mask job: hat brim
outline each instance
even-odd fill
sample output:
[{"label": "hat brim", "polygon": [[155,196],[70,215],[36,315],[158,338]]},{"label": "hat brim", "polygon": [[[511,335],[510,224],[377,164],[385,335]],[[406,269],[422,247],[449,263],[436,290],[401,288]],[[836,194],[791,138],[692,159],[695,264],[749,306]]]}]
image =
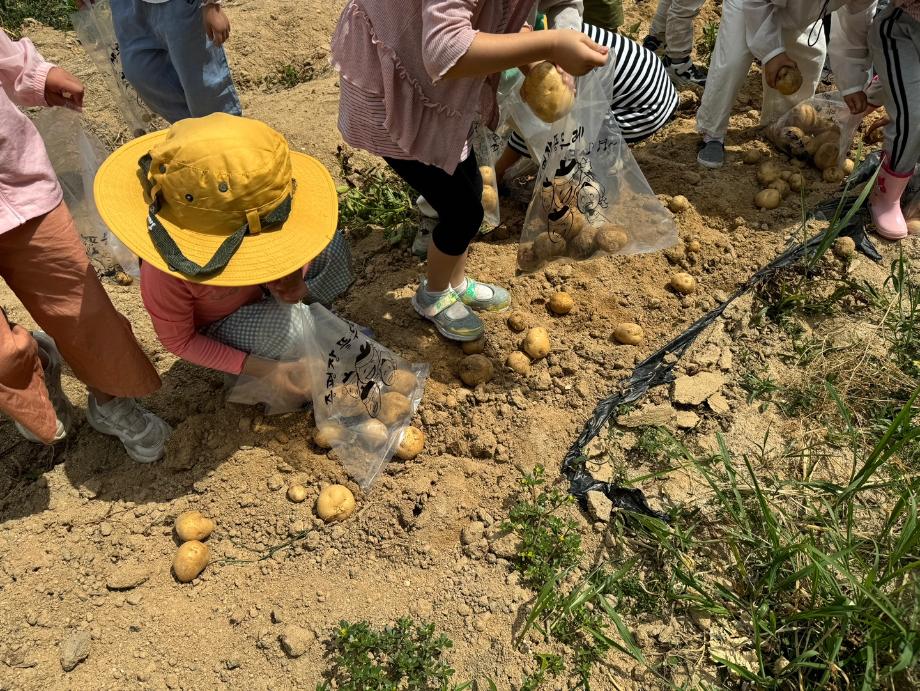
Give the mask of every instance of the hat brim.
[{"label": "hat brim", "polygon": [[[155,247],[148,232],[147,219],[149,206],[145,199],[145,186],[139,172],[138,160],[168,133],[163,130],[145,135],[126,143],[110,155],[99,168],[94,181],[94,197],[99,214],[108,227],[129,250],[156,268],[187,281],[216,286],[245,286],[258,285],[287,276],[312,260],[332,241],[337,225],[338,200],[334,181],[326,168],[317,159],[291,150],[292,173],[296,184],[291,213],[282,225],[245,238],[228,265],[216,275],[205,279],[191,278],[171,270]],[[199,264],[205,264],[212,256],[226,236],[182,227],[161,213],[158,218],[187,258]]]}]

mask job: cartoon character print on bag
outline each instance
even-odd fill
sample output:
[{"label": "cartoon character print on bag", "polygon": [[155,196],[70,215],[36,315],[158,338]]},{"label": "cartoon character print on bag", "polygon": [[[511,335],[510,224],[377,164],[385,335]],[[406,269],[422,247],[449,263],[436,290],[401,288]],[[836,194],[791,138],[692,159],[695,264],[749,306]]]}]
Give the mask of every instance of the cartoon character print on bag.
[{"label": "cartoon character print on bag", "polygon": [[360,401],[362,408],[373,418],[378,417],[383,387],[391,384],[397,367],[392,357],[358,331],[356,325],[348,323],[349,333],[337,341],[327,357],[326,392],[324,399],[327,405],[336,407],[342,410],[349,410],[351,406],[341,401],[342,397],[347,396]]},{"label": "cartoon character print on bag", "polygon": [[547,219],[547,230],[551,237],[569,240],[580,232],[582,225],[586,222],[595,225],[606,220],[603,211],[608,205],[608,196],[605,187],[591,170],[590,162],[587,156],[580,157],[562,161],[552,181],[543,178],[543,192],[541,196]]}]

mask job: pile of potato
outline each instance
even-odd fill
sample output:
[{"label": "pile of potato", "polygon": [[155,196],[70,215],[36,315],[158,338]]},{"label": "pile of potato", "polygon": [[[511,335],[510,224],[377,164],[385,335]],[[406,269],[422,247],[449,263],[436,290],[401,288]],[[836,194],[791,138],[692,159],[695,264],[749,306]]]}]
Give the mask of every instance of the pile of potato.
[{"label": "pile of potato", "polygon": [[524,236],[533,240],[520,243],[518,258],[521,268],[534,269],[557,258],[566,257],[580,260],[589,258],[597,252],[612,254],[621,251],[629,242],[629,236],[626,228],[617,224],[605,222],[596,227],[590,224],[578,209],[573,207],[559,220],[539,219],[531,220],[524,232]]},{"label": "pile of potato", "polygon": [[842,132],[838,124],[823,116],[808,101],[797,105],[775,125],[768,128],[767,133],[772,142],[781,150],[791,156],[808,161],[821,172],[825,182],[841,182],[848,173],[844,165],[839,165],[842,144],[841,140]]},{"label": "pile of potato", "polygon": [[174,524],[175,535],[181,543],[174,558],[172,569],[177,580],[181,583],[188,583],[198,576],[206,567],[210,560],[210,552],[208,547],[204,542],[211,534],[215,527],[214,521],[197,511],[188,511],[179,515]]}]

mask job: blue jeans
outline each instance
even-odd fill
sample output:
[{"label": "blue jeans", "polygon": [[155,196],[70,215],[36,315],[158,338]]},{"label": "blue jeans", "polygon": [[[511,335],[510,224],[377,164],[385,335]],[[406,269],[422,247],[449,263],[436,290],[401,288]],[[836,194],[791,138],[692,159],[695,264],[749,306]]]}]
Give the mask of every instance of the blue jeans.
[{"label": "blue jeans", "polygon": [[113,24],[119,44],[123,69],[127,79],[150,108],[170,123],[189,117],[201,117],[218,111],[240,115],[241,107],[223,48],[214,46],[205,33],[199,0],[168,0],[163,3],[149,3],[142,0],[111,0]]}]

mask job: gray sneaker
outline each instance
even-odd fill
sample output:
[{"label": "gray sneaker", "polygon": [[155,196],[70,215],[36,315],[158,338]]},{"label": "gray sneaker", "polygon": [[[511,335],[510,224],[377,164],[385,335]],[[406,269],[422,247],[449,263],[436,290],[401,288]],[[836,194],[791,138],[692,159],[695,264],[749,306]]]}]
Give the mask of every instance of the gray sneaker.
[{"label": "gray sneaker", "polygon": [[482,320],[466,305],[462,302],[460,297],[452,288],[443,293],[432,294],[427,291],[427,281],[423,279],[412,299],[412,305],[419,314],[433,323],[439,332],[447,339],[464,342],[477,340],[484,334],[484,326]]},{"label": "gray sneaker", "polygon": [[140,406],[133,398],[116,398],[105,404],[97,403],[94,396],[90,395],[86,415],[87,420],[94,429],[103,434],[117,437],[121,441],[130,457],[138,463],[152,463],[162,458],[168,438],[172,430],[169,425],[157,416]]},{"label": "gray sneaker", "polygon": [[411,250],[414,255],[421,258],[427,257],[428,249],[431,239],[431,233],[434,227],[437,223],[437,219],[428,219],[423,216],[413,241]]},{"label": "gray sneaker", "polygon": [[706,142],[699,152],[697,158],[698,165],[708,168],[713,169],[722,167],[724,162],[724,144],[716,140]]},{"label": "gray sneaker", "polygon": [[[467,277],[466,282],[466,288],[459,295],[461,301],[470,308],[477,311],[498,312],[506,311],[510,307],[511,297],[507,290],[494,284],[480,283],[471,278]],[[487,290],[477,291],[477,286],[481,286]],[[488,297],[483,297],[482,293],[488,292]]]},{"label": "gray sneaker", "polygon": [[[54,341],[50,336],[40,330],[31,334],[38,345],[39,349],[45,356],[47,364],[44,368],[45,383],[49,397],[57,417],[57,426],[55,436],[51,443],[56,443],[64,439],[71,428],[73,419],[73,408],[63,391],[61,384],[61,369],[63,361]],[[33,443],[42,443],[42,441],[20,423],[16,422],[15,427],[24,438]]]}]

